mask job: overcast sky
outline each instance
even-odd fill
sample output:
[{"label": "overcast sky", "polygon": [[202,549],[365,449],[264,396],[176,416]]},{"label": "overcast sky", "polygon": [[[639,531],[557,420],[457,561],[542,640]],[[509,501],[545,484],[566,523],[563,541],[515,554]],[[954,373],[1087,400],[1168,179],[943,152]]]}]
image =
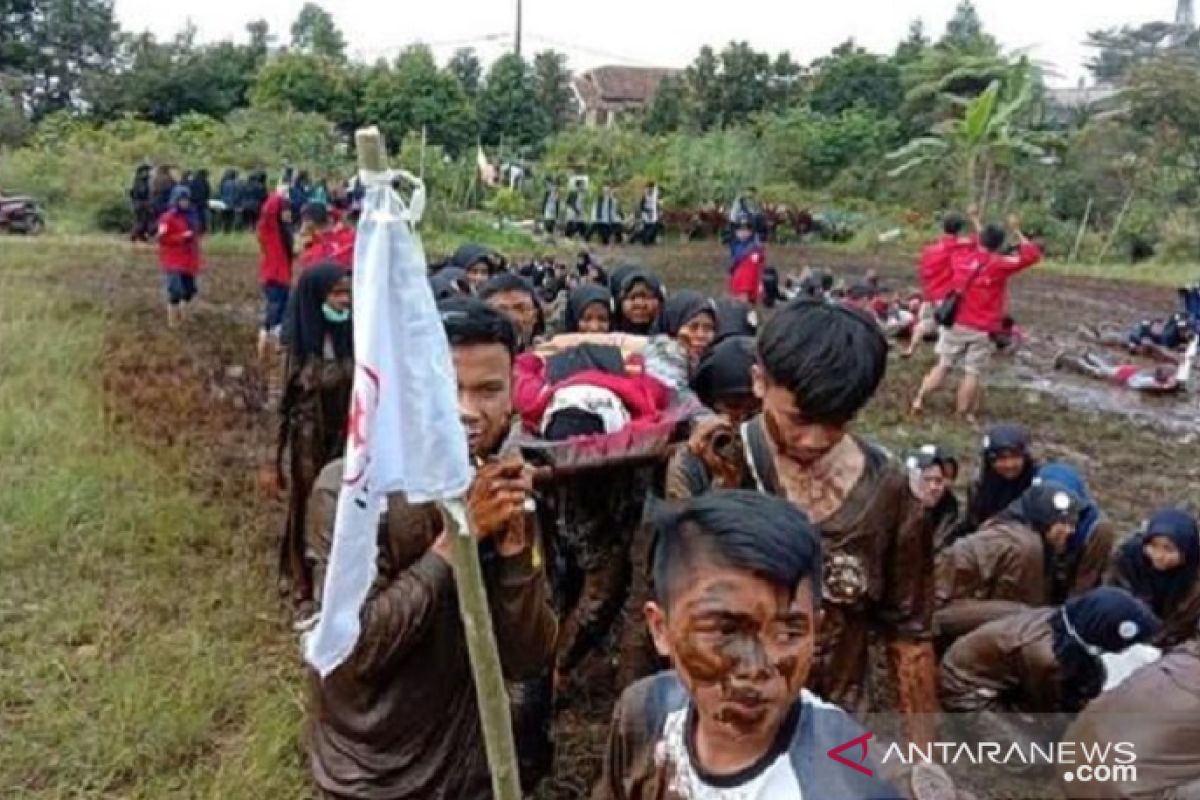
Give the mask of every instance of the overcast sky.
[{"label": "overcast sky", "polygon": [[[904,35],[911,20],[922,17],[928,30],[939,35],[958,0],[747,0],[732,3],[714,0],[524,0],[526,49],[530,51],[551,47],[567,53],[575,70],[603,64],[686,66],[703,43],[719,46],[732,39],[746,40],[759,50],[789,50],[798,61],[808,62],[850,37],[872,50],[889,51]],[[405,45],[420,40],[432,45],[441,60],[459,46],[474,45],[487,60],[511,46],[516,0],[394,0],[390,3],[365,0],[329,0],[323,4],[344,31],[353,55],[369,59],[392,55]],[[1059,74],[1054,83],[1074,83],[1082,75],[1087,49],[1081,45],[1088,30],[1174,17],[1176,0],[975,0],[986,27],[1006,48],[1028,50],[1036,59],[1051,63]],[[191,18],[203,40],[244,36],[244,24],[252,18],[264,17],[282,42],[304,0],[204,0],[198,3],[164,3],[159,0],[115,0],[122,27],[169,37]]]}]

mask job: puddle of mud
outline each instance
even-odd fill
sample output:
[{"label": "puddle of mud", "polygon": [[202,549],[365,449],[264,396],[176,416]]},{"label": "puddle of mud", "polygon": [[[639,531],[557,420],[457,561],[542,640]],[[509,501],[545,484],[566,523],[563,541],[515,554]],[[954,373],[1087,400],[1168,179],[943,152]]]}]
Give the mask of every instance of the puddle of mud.
[{"label": "puddle of mud", "polygon": [[1043,371],[1025,364],[1016,364],[1004,369],[994,384],[999,387],[1033,391],[1050,396],[1071,408],[1087,412],[1108,414],[1127,417],[1137,425],[1158,429],[1173,436],[1180,445],[1192,444],[1200,439],[1200,396],[1193,392],[1171,397],[1155,397],[1118,387],[1071,377],[1049,370]]}]

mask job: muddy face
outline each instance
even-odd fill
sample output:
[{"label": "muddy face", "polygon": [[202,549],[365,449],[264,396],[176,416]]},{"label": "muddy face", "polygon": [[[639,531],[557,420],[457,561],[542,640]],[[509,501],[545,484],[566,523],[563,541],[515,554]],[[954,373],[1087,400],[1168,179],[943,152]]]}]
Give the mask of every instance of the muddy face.
[{"label": "muddy face", "polygon": [[656,642],[666,650],[695,703],[702,732],[709,742],[760,742],[766,751],[808,676],[814,652],[816,614],[811,583],[806,579],[794,593],[749,573],[720,566],[700,564],[693,568],[674,590],[671,605],[656,633]]},{"label": "muddy face", "polygon": [[762,402],[764,423],[768,434],[778,450],[786,457],[803,466],[810,466],[825,455],[842,440],[846,432],[846,425],[815,422],[808,418],[798,406],[794,395],[785,388],[773,383],[757,365],[754,369],[754,391]]}]

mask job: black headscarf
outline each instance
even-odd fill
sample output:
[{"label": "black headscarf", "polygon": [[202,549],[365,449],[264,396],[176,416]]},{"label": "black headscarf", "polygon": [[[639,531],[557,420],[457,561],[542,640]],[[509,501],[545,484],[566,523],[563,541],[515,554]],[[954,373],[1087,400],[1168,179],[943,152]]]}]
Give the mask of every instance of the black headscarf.
[{"label": "black headscarf", "polygon": [[467,271],[474,263],[483,262],[489,266],[489,275],[495,272],[496,264],[492,251],[481,245],[473,243],[468,243],[460,246],[450,258],[449,265]]},{"label": "black headscarf", "polygon": [[[1032,483],[1037,471],[1037,464],[1031,456],[1029,437],[1025,429],[1016,425],[1001,424],[989,428],[985,434],[979,474],[971,496],[964,527],[968,532],[972,532],[988,520],[1008,507],[1024,493]],[[991,466],[1002,452],[1021,452],[1025,457],[1025,467],[1017,478],[1010,481],[999,476]]]},{"label": "black headscarf", "polygon": [[436,302],[452,297],[468,293],[465,271],[457,267],[446,266],[440,270],[428,280]]},{"label": "black headscarf", "polygon": [[1007,508],[994,516],[997,521],[1015,522],[1026,526],[1043,536],[1056,524],[1062,522],[1076,524],[1083,507],[1083,501],[1066,486],[1052,481],[1044,481],[1029,488]]},{"label": "black headscarf", "polygon": [[712,315],[715,326],[716,314],[715,305],[711,299],[694,290],[683,290],[673,294],[664,304],[655,328],[657,332],[676,337],[684,326],[701,314],[706,312]]},{"label": "black headscarf", "polygon": [[608,276],[608,287],[614,298],[619,297],[625,277],[632,273],[641,269],[634,265],[623,265],[614,269]]},{"label": "black headscarf", "polygon": [[661,281],[651,273],[640,268],[622,268],[613,273],[613,281],[620,274],[620,290],[614,293],[615,309],[613,331],[641,335],[647,335],[656,329],[657,320],[652,320],[648,325],[633,325],[624,319],[622,308],[623,301],[638,283],[644,283],[658,297],[660,304],[660,316],[662,306],[665,305],[665,294]]},{"label": "black headscarf", "polygon": [[[1129,538],[1120,548],[1118,558],[1120,573],[1128,580],[1132,593],[1149,604],[1160,617],[1170,614],[1192,589],[1200,575],[1200,535],[1195,518],[1183,510],[1169,508],[1158,511],[1150,520],[1143,531]],[[1183,564],[1167,573],[1156,571],[1144,552],[1145,543],[1156,536],[1169,539],[1183,556]]]},{"label": "black headscarf", "polygon": [[704,406],[712,408],[718,400],[728,397],[746,396],[753,392],[753,387],[751,370],[756,360],[755,339],[747,336],[733,336],[722,340],[708,350],[700,360],[691,381],[691,386]]},{"label": "black headscarf", "polygon": [[334,353],[338,359],[354,359],[353,327],[350,321],[334,325],[326,320],[322,308],[331,290],[343,278],[348,276],[349,272],[339,265],[328,263],[312,267],[302,273],[289,302],[286,326],[288,346],[291,354],[298,364],[309,358],[321,358],[324,354],[324,345],[327,334],[331,340]]},{"label": "black headscarf", "polygon": [[609,310],[610,331],[615,320],[612,296],[608,289],[602,286],[589,284],[578,287],[570,292],[564,313],[564,332],[570,333],[579,332],[579,324],[587,307],[593,304],[600,304]]},{"label": "black headscarf", "polygon": [[717,326],[716,341],[732,336],[756,336],[758,329],[758,318],[753,306],[744,301],[727,298],[715,300],[715,311]]},{"label": "black headscarf", "polygon": [[1101,691],[1105,676],[1104,666],[1099,657],[1105,653],[1120,653],[1132,645],[1151,641],[1161,628],[1159,620],[1147,606],[1122,589],[1111,587],[1099,587],[1067,601],[1051,619],[1050,625],[1054,635],[1053,649],[1059,668],[1061,711],[1077,712]]}]

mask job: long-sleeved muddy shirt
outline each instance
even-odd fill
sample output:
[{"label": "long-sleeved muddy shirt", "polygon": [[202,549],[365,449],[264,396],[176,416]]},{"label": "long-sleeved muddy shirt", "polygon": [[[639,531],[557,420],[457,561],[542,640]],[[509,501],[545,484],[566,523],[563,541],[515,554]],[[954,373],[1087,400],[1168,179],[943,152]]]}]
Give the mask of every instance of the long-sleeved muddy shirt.
[{"label": "long-sleeved muddy shirt", "polygon": [[[351,657],[323,681],[313,675],[309,736],[310,763],[317,785],[332,796],[367,800],[472,800],[491,797],[490,780],[477,710],[476,696],[451,566],[429,548],[442,528],[441,516],[433,504],[410,505],[394,494],[379,528],[378,575],[361,612],[361,637]],[[543,576],[530,551],[504,559],[485,545],[482,555],[494,629],[505,676],[512,680],[534,678],[547,668],[552,658],[556,627]],[[308,546],[316,586],[322,587],[331,544],[342,466],[338,460],[323,470],[314,489],[309,514]]]}]

